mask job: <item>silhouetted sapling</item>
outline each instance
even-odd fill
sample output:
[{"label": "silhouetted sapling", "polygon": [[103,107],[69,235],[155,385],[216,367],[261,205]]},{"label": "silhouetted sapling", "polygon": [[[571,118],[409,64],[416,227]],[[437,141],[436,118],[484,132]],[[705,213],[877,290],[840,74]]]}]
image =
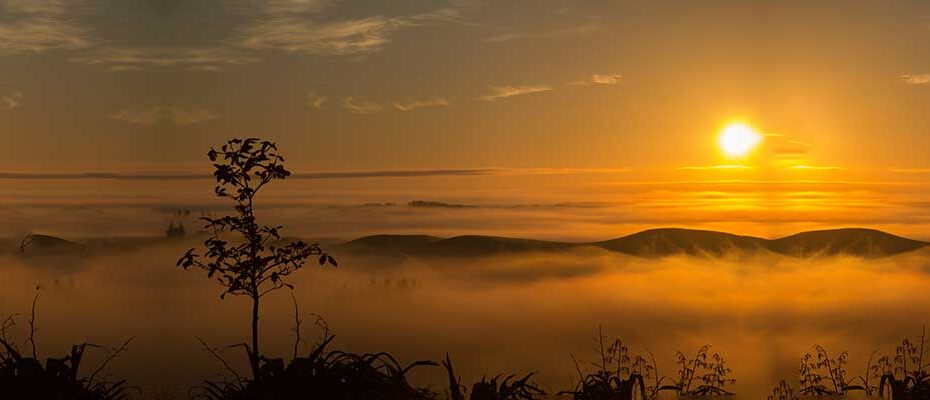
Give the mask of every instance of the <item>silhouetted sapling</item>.
[{"label": "silhouetted sapling", "polygon": [[[195,267],[206,271],[208,278],[213,278],[225,289],[220,298],[228,294],[250,297],[252,303],[251,326],[251,345],[246,346],[253,378],[257,380],[261,377],[260,370],[259,311],[261,297],[279,289],[294,287],[284,281],[289,275],[302,267],[308,258],[316,256],[320,265],[329,264],[336,267],[336,261],[321,250],[318,244],[309,244],[299,240],[282,243],[279,232],[282,227],[261,225],[257,222],[254,211],[256,195],[268,184],[276,180],[284,179],[290,175],[283,165],[285,159],[280,156],[274,143],[253,138],[230,140],[218,150],[211,148],[207,155],[213,164],[216,183],[214,190],[215,196],[232,199],[234,214],[218,218],[202,217],[206,223],[205,228],[212,234],[204,243],[206,251],[201,257],[192,248],[178,260],[177,265],[187,269]],[[238,241],[228,241],[226,234],[239,235]]]}]

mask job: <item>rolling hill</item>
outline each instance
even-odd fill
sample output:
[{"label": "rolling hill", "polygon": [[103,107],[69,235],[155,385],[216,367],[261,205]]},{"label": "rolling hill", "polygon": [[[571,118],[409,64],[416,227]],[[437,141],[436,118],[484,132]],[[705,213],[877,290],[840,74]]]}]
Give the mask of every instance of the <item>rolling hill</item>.
[{"label": "rolling hill", "polygon": [[658,258],[676,255],[709,256],[720,256],[734,252],[742,254],[761,252],[768,252],[798,258],[843,255],[865,258],[880,258],[917,250],[930,244],[871,229],[842,229],[804,232],[774,240],[712,231],[669,228],[649,230],[611,240],[586,243],[570,243],[489,236],[460,236],[449,238],[419,235],[384,235],[368,236],[338,245],[335,250],[351,254],[368,255],[433,257],[474,257],[501,254],[514,254],[532,252],[555,252],[588,247],[592,247],[643,258]]}]

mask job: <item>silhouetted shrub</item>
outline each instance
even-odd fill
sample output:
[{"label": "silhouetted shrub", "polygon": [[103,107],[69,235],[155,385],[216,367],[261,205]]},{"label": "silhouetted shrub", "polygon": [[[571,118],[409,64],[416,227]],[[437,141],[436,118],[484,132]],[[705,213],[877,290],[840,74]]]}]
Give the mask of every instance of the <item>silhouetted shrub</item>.
[{"label": "silhouetted shrub", "polygon": [[47,358],[45,365],[42,365],[37,354],[35,316],[37,295],[33,302],[32,312],[29,321],[29,336],[27,340],[31,346],[31,355],[27,356],[22,353],[8,336],[8,330],[15,325],[15,316],[11,316],[0,322],[0,398],[40,400],[122,400],[128,398],[128,388],[125,381],[107,381],[99,376],[106,366],[127,348],[132,339],[127,340],[121,347],[111,350],[107,358],[90,375],[80,377],[80,370],[86,348],[103,348],[97,345],[86,343],[72,346],[70,353],[63,358]]},{"label": "silhouetted shrub", "polygon": [[[519,379],[515,379],[517,375],[510,375],[502,379],[502,374],[488,380],[485,376],[477,383],[473,384],[468,399],[472,400],[536,400],[547,393],[530,382],[535,373],[530,373]],[[449,400],[465,400],[466,389],[455,374],[453,365],[448,353],[443,363],[447,372],[449,381]]]},{"label": "silhouetted shrub", "polygon": [[224,383],[207,382],[205,386],[197,390],[194,399],[221,400],[279,400],[302,399],[351,400],[435,400],[435,395],[424,389],[413,388],[407,381],[406,374],[412,369],[419,366],[437,366],[433,361],[418,361],[404,367],[389,353],[373,353],[359,354],[325,350],[335,336],[330,336],[305,357],[294,358],[286,367],[283,359],[261,359],[258,379],[251,380],[240,378]]},{"label": "silhouetted shrub", "polygon": [[926,349],[926,334],[925,329],[919,338],[919,342],[913,342],[905,338],[896,349],[893,357],[885,356],[881,357],[873,368],[876,377],[880,376],[879,397],[884,398],[891,398],[897,400],[930,399],[930,360],[926,355],[930,349]]},{"label": "silhouetted shrub", "polygon": [[772,394],[767,397],[767,400],[798,400],[798,398],[791,387],[786,381],[782,380],[773,390]]},{"label": "silhouetted shrub", "polygon": [[[654,357],[651,352],[649,360],[640,355],[635,355],[618,339],[607,345],[605,336],[600,331],[595,339],[596,349],[600,355],[600,361],[591,363],[596,368],[593,372],[585,374],[575,361],[580,380],[574,390],[560,393],[571,395],[573,400],[655,400],[661,392],[673,392],[680,398],[689,398],[734,395],[724,387],[736,382],[727,376],[733,372],[727,366],[725,359],[719,353],[709,354],[710,345],[705,345],[699,349],[694,358],[688,358],[680,351],[676,354],[678,367],[676,379],[660,375]],[[671,380],[672,384],[663,384]]]},{"label": "silhouetted shrub", "polygon": [[562,395],[571,395],[573,400],[626,400],[651,398],[655,396],[659,389],[660,380],[656,380],[655,384],[647,386],[645,381],[657,373],[654,360],[650,363],[644,357],[632,354],[627,346],[623,345],[622,340],[616,339],[608,345],[607,338],[599,328],[598,334],[595,338],[595,346],[600,358],[599,362],[590,362],[596,370],[586,374],[575,359],[575,365],[580,379],[573,390],[558,393]]},{"label": "silhouetted shrub", "polygon": [[735,394],[726,390],[724,386],[736,383],[734,379],[727,377],[732,373],[723,356],[718,353],[709,354],[710,345],[704,345],[698,350],[693,358],[689,358],[678,350],[676,357],[679,368],[677,373],[678,377],[675,385],[661,388],[659,390],[671,390],[676,392],[682,397],[693,397],[728,396]]},{"label": "silhouetted shrub", "polygon": [[862,376],[857,376],[847,380],[848,353],[844,351],[836,358],[831,357],[826,349],[819,345],[813,347],[813,353],[807,353],[801,357],[799,370],[800,388],[800,394],[807,396],[842,396],[854,391],[860,391],[871,396],[875,389],[874,382],[869,381],[870,372],[872,368],[872,359],[869,360],[867,373]]}]

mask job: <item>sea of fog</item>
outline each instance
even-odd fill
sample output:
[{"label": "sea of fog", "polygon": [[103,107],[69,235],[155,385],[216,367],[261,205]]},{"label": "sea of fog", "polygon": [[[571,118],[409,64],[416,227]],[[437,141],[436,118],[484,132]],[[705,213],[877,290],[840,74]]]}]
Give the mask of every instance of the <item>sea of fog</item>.
[{"label": "sea of fog", "polygon": [[[334,347],[358,352],[389,351],[405,363],[423,359],[439,360],[448,352],[466,383],[499,373],[538,372],[537,381],[552,392],[569,389],[578,377],[572,355],[585,366],[596,358],[593,340],[600,326],[605,334],[622,339],[635,353],[655,353],[660,375],[675,375],[675,351],[692,354],[705,343],[726,357],[737,381],[733,389],[745,399],[763,399],[782,378],[796,385],[798,358],[819,343],[835,354],[849,350],[851,375],[863,374],[872,351],[892,352],[902,337],[916,337],[930,317],[930,252],[921,251],[884,259],[824,258],[803,260],[770,256],[737,256],[718,259],[675,257],[659,260],[637,259],[591,248],[577,252],[466,258],[371,258],[340,254],[338,269],[309,266],[291,277],[304,326],[303,337],[311,343],[320,338],[313,314],[321,315],[336,338]],[[129,351],[114,362],[108,372],[140,388],[146,399],[166,399],[184,395],[203,378],[217,378],[223,368],[199,347],[197,336],[217,347],[245,342],[249,331],[249,304],[244,298],[219,299],[220,288],[200,273],[175,267],[176,258],[196,241],[183,242],[159,241],[131,250],[98,251],[81,265],[37,265],[10,254],[0,259],[0,316],[19,313],[18,324],[10,333],[23,348],[28,330],[25,317],[39,285],[37,324],[40,356],[63,356],[74,343],[86,342],[113,347],[134,336]],[[271,355],[290,356],[293,346],[294,310],[290,294],[286,290],[267,297],[262,309],[263,351]],[[441,390],[445,377],[440,368],[423,368],[414,371],[412,381]],[[237,348],[223,352],[233,365],[245,371],[245,358]],[[86,363],[94,365],[102,359],[102,353],[92,351]]]}]

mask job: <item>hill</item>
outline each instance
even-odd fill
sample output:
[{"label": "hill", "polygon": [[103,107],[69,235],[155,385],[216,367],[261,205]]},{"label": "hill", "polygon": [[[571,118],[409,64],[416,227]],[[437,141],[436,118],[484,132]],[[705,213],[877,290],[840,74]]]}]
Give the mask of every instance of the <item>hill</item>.
[{"label": "hill", "polygon": [[667,228],[648,230],[624,237],[591,244],[608,250],[641,257],[659,257],[679,254],[720,256],[733,251],[749,252],[766,248],[766,240],[759,238],[712,231]]},{"label": "hill", "polygon": [[537,252],[565,250],[577,246],[577,244],[490,236],[459,236],[445,239],[432,236],[420,235],[376,235],[361,238],[340,245],[337,249],[347,251],[352,254],[396,256],[403,255],[437,256],[446,257],[465,257],[487,255],[502,253]]},{"label": "hill", "polygon": [[854,255],[865,258],[879,258],[913,251],[929,245],[927,243],[909,239],[872,229],[839,229],[837,230],[828,230],[804,232],[769,242],[769,249],[777,253],[798,257],[827,256],[842,254]]},{"label": "hill", "polygon": [[339,245],[336,250],[363,255],[467,257],[534,252],[555,252],[587,247],[594,247],[643,258],[658,258],[676,255],[709,256],[720,256],[734,252],[742,254],[761,252],[769,252],[797,258],[843,255],[865,258],[885,257],[917,250],[930,244],[871,229],[842,229],[805,232],[773,240],[713,231],[670,228],[649,230],[610,240],[586,243],[571,243],[488,236],[459,236],[445,239],[432,236],[418,235],[380,235],[364,237]]}]

